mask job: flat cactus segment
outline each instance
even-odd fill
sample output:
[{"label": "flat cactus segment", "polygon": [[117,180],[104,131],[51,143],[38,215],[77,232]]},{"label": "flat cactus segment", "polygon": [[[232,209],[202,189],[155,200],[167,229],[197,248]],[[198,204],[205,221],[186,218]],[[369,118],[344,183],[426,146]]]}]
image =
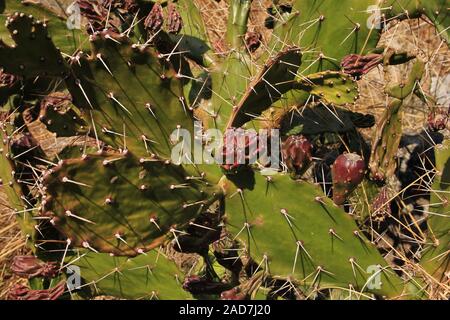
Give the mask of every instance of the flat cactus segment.
[{"label": "flat cactus segment", "polygon": [[69,97],[63,93],[56,92],[45,97],[41,103],[41,108],[39,116],[39,120],[44,123],[47,129],[51,132],[56,133],[57,137],[67,137],[85,134],[88,132],[89,126],[84,120],[79,109],[73,106]]},{"label": "flat cactus segment", "polygon": [[91,249],[95,251],[114,253],[116,255],[134,256],[152,249],[158,246],[171,236],[176,237],[182,233],[181,229],[191,221],[202,209],[206,208],[221,195],[216,188],[208,187],[205,183],[188,180],[186,172],[181,167],[173,165],[166,161],[155,158],[139,159],[130,153],[122,154],[111,153],[105,154],[88,155],[82,158],[65,160],[57,167],[52,169],[45,177],[44,184],[46,188],[45,203],[42,210],[44,214],[52,217],[52,223],[76,245]]},{"label": "flat cactus segment", "polygon": [[98,290],[97,294],[108,295],[127,299],[164,300],[176,300],[193,299],[189,293],[182,289],[183,275],[176,267],[174,263],[170,261],[161,253],[156,249],[134,258],[118,257],[113,257],[107,254],[90,252],[85,250],[80,250],[79,256],[74,256],[67,259],[68,264],[80,267],[80,276],[84,279],[86,283],[91,285]]},{"label": "flat cactus segment", "polygon": [[229,47],[235,50],[239,50],[240,48],[244,46],[244,36],[247,30],[247,25],[251,7],[251,0],[231,0],[227,27],[226,40]]},{"label": "flat cactus segment", "polygon": [[189,50],[187,56],[197,62],[205,66],[210,66],[215,60],[211,51],[211,46],[207,34],[207,30],[200,12],[201,8],[196,5],[196,1],[192,0],[181,0],[177,2],[178,11],[180,14],[184,23],[180,35],[174,37],[176,42],[181,39],[179,50],[182,51]]},{"label": "flat cactus segment", "polygon": [[402,115],[401,108],[403,104],[402,100],[394,99],[388,106],[382,116],[377,126],[376,132],[372,148],[369,166],[372,178],[376,180],[383,180],[394,174],[397,163],[396,156],[402,133]]},{"label": "flat cactus segment", "polygon": [[67,66],[60,53],[51,40],[49,36],[46,24],[40,21],[36,21],[30,16],[28,16],[23,13],[15,13],[6,20],[6,25],[15,44],[10,46],[0,40],[0,67],[9,73],[29,78],[40,76],[60,77],[62,78],[66,76],[68,71]]},{"label": "flat cactus segment", "polygon": [[336,108],[330,107],[324,104],[318,104],[315,106],[307,107],[299,106],[300,111],[296,109],[282,115],[281,125],[280,127],[282,135],[295,135],[299,134],[314,135],[325,133],[344,133],[349,132],[357,126],[363,126],[365,125],[369,127],[373,124],[373,117],[349,111],[342,108]]},{"label": "flat cactus segment", "polygon": [[13,159],[14,156],[11,150],[11,137],[10,135],[13,131],[10,122],[13,118],[13,114],[0,113],[0,181],[0,185],[7,198],[7,203],[0,202],[0,207],[5,207],[16,212],[16,218],[21,228],[23,234],[27,240],[27,244],[31,244],[29,247],[33,250],[35,249],[34,242],[36,235],[36,229],[35,231],[36,222],[33,218],[33,209],[30,204],[26,202],[21,186],[16,175]]},{"label": "flat cactus segment", "polygon": [[435,180],[431,188],[430,210],[430,214],[427,221],[429,232],[428,240],[429,244],[426,245],[422,255],[420,263],[428,273],[438,281],[445,281],[448,276],[448,271],[450,267],[449,245],[450,243],[450,206],[449,202],[450,180],[450,141],[446,140],[443,144],[435,146],[436,164],[436,173]]},{"label": "flat cactus segment", "polygon": [[402,107],[406,98],[413,93],[425,70],[425,64],[419,59],[417,59],[411,70],[407,80],[403,83],[392,86],[386,89],[386,93],[393,98],[384,112],[382,117],[377,125],[374,141],[372,146],[371,157],[369,165],[371,172],[371,177],[376,180],[383,180],[387,177],[393,175],[396,168],[396,155],[400,142],[402,131]]},{"label": "flat cactus segment", "polygon": [[96,131],[103,141],[117,148],[132,150],[136,155],[143,156],[154,154],[160,157],[170,158],[172,149],[171,134],[186,130],[193,136],[193,115],[183,95],[182,85],[171,65],[166,60],[159,60],[154,51],[131,44],[125,36],[105,31],[91,36],[93,51],[92,55],[88,57],[81,55],[74,59],[72,63],[77,79],[72,79],[70,83],[70,90],[76,106],[86,109],[86,113],[92,113],[92,118],[88,116],[86,121],[95,125]]},{"label": "flat cactus segment", "polygon": [[239,127],[258,116],[280,98],[286,92],[291,89],[297,70],[301,63],[301,54],[298,47],[291,47],[281,52],[267,62],[255,78],[249,85],[245,93],[231,117],[229,121],[228,127]]},{"label": "flat cactus segment", "polygon": [[296,84],[294,84],[294,89],[305,91],[316,97],[321,101],[328,104],[340,105],[353,104],[359,95],[358,85],[355,80],[341,72],[330,71],[318,72],[320,73],[311,74],[306,77],[299,76]]},{"label": "flat cactus segment", "polygon": [[[390,297],[395,297],[401,294],[402,280],[395,275],[375,248],[358,229],[351,217],[332,203],[319,188],[304,182],[293,181],[287,175],[280,175],[264,177],[256,173],[254,185],[246,189],[239,189],[229,180],[225,178],[220,182],[226,196],[225,217],[229,230],[244,243],[251,256],[259,265],[273,276],[294,280],[301,285],[323,288],[332,287],[352,288],[361,291],[368,291]],[[370,286],[370,269],[380,265],[381,286]]]},{"label": "flat cactus segment", "polygon": [[417,59],[413,66],[411,71],[408,76],[408,78],[405,82],[398,85],[394,85],[386,89],[386,93],[391,97],[402,100],[409,96],[416,88],[417,84],[421,79],[425,70],[425,66],[424,62],[419,59]]},{"label": "flat cactus segment", "polygon": [[[17,12],[27,15],[32,15],[36,21],[39,20],[47,25],[48,32],[56,46],[63,52],[68,54],[72,54],[78,49],[86,49],[86,42],[80,41],[81,31],[77,19],[76,12],[61,12],[61,10],[53,10],[55,6],[49,6],[42,2],[45,1],[37,1],[1,0],[4,6],[4,10],[0,16],[0,25],[4,25],[9,15],[13,15]],[[0,32],[0,36],[7,42],[8,33],[3,28]],[[58,9],[62,9],[60,6]]]}]

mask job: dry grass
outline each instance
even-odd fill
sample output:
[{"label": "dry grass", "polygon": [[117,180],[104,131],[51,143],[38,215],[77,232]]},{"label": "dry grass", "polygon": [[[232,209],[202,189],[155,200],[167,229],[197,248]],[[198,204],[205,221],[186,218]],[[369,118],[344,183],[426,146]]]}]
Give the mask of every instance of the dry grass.
[{"label": "dry grass", "polygon": [[19,282],[26,282],[26,280],[21,279],[11,274],[9,267],[14,256],[19,255],[26,254],[27,250],[25,246],[25,241],[22,236],[14,215],[9,208],[5,207],[3,204],[7,203],[6,197],[0,186],[0,300],[6,298],[10,287]]}]

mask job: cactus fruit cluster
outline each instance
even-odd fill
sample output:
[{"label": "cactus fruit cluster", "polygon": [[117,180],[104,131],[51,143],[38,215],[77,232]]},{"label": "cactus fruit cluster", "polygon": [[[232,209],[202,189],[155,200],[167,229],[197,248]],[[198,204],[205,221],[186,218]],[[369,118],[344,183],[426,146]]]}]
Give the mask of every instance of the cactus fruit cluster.
[{"label": "cactus fruit cluster", "polygon": [[[349,292],[351,297],[377,299],[427,299],[431,288],[449,288],[448,223],[449,145],[431,142],[431,158],[423,153],[422,164],[429,169],[414,182],[430,199],[427,227],[416,233],[400,216],[404,190],[392,193],[390,180],[400,172],[398,153],[403,135],[402,122],[404,110],[413,95],[434,104],[421,90],[420,82],[426,70],[425,63],[410,52],[396,52],[378,45],[383,28],[369,27],[367,7],[377,5],[383,9],[382,24],[387,20],[428,19],[447,45],[449,30],[448,2],[444,0],[327,0],[321,1],[297,0],[287,3],[274,2],[267,10],[265,25],[270,35],[269,40],[248,26],[252,0],[229,0],[228,22],[222,52],[216,52],[198,0],[149,1],[145,0],[75,0],[70,6],[78,16],[68,17],[46,1],[0,0],[1,20],[0,37],[0,187],[9,204],[0,203],[16,216],[30,254],[16,257],[9,268],[18,276],[28,279],[29,286],[13,286],[8,298],[21,300],[86,299],[101,295],[132,299],[300,299],[331,298]],[[413,65],[402,83],[389,84],[385,89],[387,105],[380,120],[351,108],[359,98],[358,80],[365,77],[370,70],[409,63]],[[373,218],[381,215],[413,232],[419,259],[393,263],[377,241],[382,231],[373,226]],[[446,131],[449,111],[433,104],[426,133]],[[35,134],[34,126],[39,125],[62,147],[50,153]],[[186,149],[214,150],[211,159],[222,159],[218,164],[198,161]],[[211,129],[223,134],[217,149],[209,135]],[[369,140],[360,129],[374,129]],[[234,132],[255,132],[240,139]],[[414,277],[405,264],[416,265]],[[398,257],[404,255],[389,244]]]}]

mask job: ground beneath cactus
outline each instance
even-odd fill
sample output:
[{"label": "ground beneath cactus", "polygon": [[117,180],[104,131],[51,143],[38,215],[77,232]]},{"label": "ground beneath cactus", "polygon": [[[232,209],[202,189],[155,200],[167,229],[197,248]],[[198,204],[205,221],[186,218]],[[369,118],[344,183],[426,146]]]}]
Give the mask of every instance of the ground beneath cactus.
[{"label": "ground beneath cactus", "polygon": [[[446,106],[450,105],[450,54],[447,45],[443,43],[430,23],[420,20],[413,20],[390,25],[390,31],[383,35],[381,42],[389,47],[414,52],[426,62],[426,73],[422,85],[422,90],[437,100],[441,105]],[[11,274],[9,267],[14,256],[28,253],[23,239],[14,216],[6,205],[7,201],[0,185],[0,299],[6,299],[9,288],[17,283],[26,282]],[[356,105],[353,107],[354,111],[373,114],[378,119],[382,114],[386,104],[383,92],[384,85],[389,82],[398,82],[406,76],[411,67],[410,63],[402,66],[389,67],[386,72],[381,68],[377,68],[371,71],[359,84],[361,96]],[[227,0],[194,0],[200,8],[207,25],[208,32],[216,52],[222,52],[227,49],[224,41],[228,8]],[[407,104],[405,112],[404,131],[410,134],[418,133],[425,128],[429,108],[423,102],[416,98],[412,98]],[[249,31],[257,31],[261,33],[263,38],[263,44],[255,54],[261,54],[265,48],[264,44],[269,40],[271,31],[264,27],[264,21],[266,17],[266,9],[272,1],[266,0],[253,0]],[[69,139],[57,139],[37,124],[34,129],[43,148],[49,153],[53,153],[66,144],[77,142]],[[59,2],[64,7],[73,2],[72,0],[40,0],[48,3],[52,3],[57,7]],[[373,133],[371,129],[365,129],[363,133],[369,140]],[[450,138],[450,131],[445,129],[444,134],[446,140]],[[442,293],[437,292],[434,298],[438,299],[443,297]],[[179,261],[180,265],[193,257],[187,257],[185,261]],[[110,297],[100,297],[97,299],[113,299]]]}]

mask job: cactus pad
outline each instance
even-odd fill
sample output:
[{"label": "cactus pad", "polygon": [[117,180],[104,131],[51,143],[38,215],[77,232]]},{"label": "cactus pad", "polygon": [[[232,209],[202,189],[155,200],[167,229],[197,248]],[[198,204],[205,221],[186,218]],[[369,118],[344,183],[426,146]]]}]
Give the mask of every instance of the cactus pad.
[{"label": "cactus pad", "polygon": [[219,195],[205,184],[191,182],[182,168],[156,158],[139,159],[130,154],[113,154],[90,155],[77,159],[64,160],[57,168],[53,168],[45,178],[46,194],[43,209],[44,214],[52,217],[52,223],[75,244],[97,251],[130,256],[147,251],[158,246],[166,240],[168,236],[180,236],[180,229],[211,203]]}]

